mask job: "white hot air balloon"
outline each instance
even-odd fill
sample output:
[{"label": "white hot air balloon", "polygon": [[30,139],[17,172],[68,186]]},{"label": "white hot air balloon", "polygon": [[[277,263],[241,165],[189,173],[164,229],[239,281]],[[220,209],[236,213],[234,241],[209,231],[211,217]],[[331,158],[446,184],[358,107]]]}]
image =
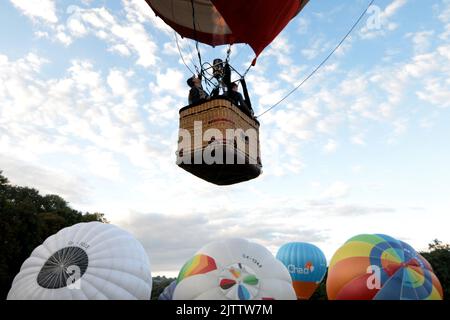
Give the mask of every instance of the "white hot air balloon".
[{"label": "white hot air balloon", "polygon": [[9,300],[65,300],[108,299],[123,300],[134,299],[149,300],[151,296],[152,281],[149,258],[141,244],[129,233],[113,225],[96,222],[82,223],[63,229],[49,238],[32,252],[31,256],[24,262],[19,273],[15,278],[7,298]]},{"label": "white hot air balloon", "polygon": [[274,300],[296,300],[296,295],[292,286],[292,280],[287,270],[281,262],[277,260],[266,248],[258,244],[242,239],[230,239],[211,243],[201,249],[183,266],[177,279],[178,283],[174,293],[174,300]]}]

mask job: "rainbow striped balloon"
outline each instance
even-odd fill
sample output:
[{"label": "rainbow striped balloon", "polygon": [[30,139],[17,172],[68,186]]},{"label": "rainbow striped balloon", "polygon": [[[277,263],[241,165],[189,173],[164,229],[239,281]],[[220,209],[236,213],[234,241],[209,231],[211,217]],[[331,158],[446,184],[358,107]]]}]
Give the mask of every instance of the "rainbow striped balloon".
[{"label": "rainbow striped balloon", "polygon": [[327,282],[327,295],[330,300],[443,300],[443,291],[440,283],[427,260],[406,243],[386,235],[377,234],[373,235],[363,234],[354,237],[347,241],[334,255],[329,266]]},{"label": "rainbow striped balloon", "polygon": [[211,242],[200,249],[182,268],[179,274],[176,287],[173,294],[173,300],[294,300],[296,296],[292,285],[292,281],[287,270],[281,262],[275,259],[271,252],[261,245],[240,238],[232,238]]},{"label": "rainbow striped balloon", "polygon": [[177,283],[181,282],[184,279],[191,276],[208,273],[217,269],[217,267],[214,259],[206,255],[198,254],[193,257],[188,261],[185,264],[180,271],[179,275],[177,279]]}]

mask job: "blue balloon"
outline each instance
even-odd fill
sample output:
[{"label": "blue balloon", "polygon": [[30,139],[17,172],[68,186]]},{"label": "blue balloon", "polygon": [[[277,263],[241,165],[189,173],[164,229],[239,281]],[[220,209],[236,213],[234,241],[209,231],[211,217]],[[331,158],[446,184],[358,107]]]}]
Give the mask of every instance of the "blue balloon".
[{"label": "blue balloon", "polygon": [[294,288],[299,299],[309,299],[325,276],[327,269],[327,263],[324,253],[316,246],[308,243],[298,242],[284,244],[278,251],[276,258],[282,262],[285,265],[289,272],[293,281]]},{"label": "blue balloon", "polygon": [[177,285],[177,280],[174,280],[165,288],[158,298],[158,300],[173,300],[173,294]]}]

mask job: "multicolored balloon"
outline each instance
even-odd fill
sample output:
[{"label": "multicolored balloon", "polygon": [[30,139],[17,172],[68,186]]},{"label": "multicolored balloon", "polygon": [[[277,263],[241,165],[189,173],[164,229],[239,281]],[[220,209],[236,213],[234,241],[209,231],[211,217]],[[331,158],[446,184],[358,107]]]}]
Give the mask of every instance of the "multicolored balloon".
[{"label": "multicolored balloon", "polygon": [[406,243],[386,235],[377,234],[373,235],[363,234],[354,237],[347,241],[334,255],[329,266],[327,282],[327,296],[331,300],[443,300],[443,291],[440,283],[427,260]]},{"label": "multicolored balloon", "polygon": [[298,299],[304,300],[310,298],[317,288],[325,276],[327,269],[327,263],[326,258],[322,251],[316,246],[312,244],[300,242],[294,242],[283,245],[278,252],[276,258],[282,262],[285,265],[289,272],[293,281],[293,285]]},{"label": "multicolored balloon", "polygon": [[44,243],[35,249],[30,256],[23,264],[19,273],[15,278],[7,298],[9,300],[149,300],[151,296],[152,281],[149,258],[141,244],[129,233],[113,225],[97,222],[80,223],[62,230],[46,239]]},{"label": "multicolored balloon", "polygon": [[296,297],[289,274],[283,264],[279,261],[263,246],[243,239],[229,239],[208,244],[197,252],[182,268],[177,279],[178,283],[174,293],[174,300],[281,300],[295,300]]}]

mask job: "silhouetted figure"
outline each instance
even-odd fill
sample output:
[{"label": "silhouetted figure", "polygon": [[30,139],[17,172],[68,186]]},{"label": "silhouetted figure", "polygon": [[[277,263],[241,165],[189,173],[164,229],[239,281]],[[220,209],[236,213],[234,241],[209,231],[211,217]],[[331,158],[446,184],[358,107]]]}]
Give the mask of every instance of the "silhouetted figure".
[{"label": "silhouetted figure", "polygon": [[238,84],[234,82],[229,86],[231,90],[227,92],[227,96],[233,103],[235,105],[242,111],[251,117],[254,117],[254,113],[251,107],[250,108],[244,100],[242,95],[238,90]]},{"label": "silhouetted figure", "polygon": [[201,76],[193,76],[187,80],[187,83],[190,88],[188,100],[190,105],[191,104],[195,104],[203,101],[209,98],[207,93],[203,90],[203,88],[201,84]]}]

